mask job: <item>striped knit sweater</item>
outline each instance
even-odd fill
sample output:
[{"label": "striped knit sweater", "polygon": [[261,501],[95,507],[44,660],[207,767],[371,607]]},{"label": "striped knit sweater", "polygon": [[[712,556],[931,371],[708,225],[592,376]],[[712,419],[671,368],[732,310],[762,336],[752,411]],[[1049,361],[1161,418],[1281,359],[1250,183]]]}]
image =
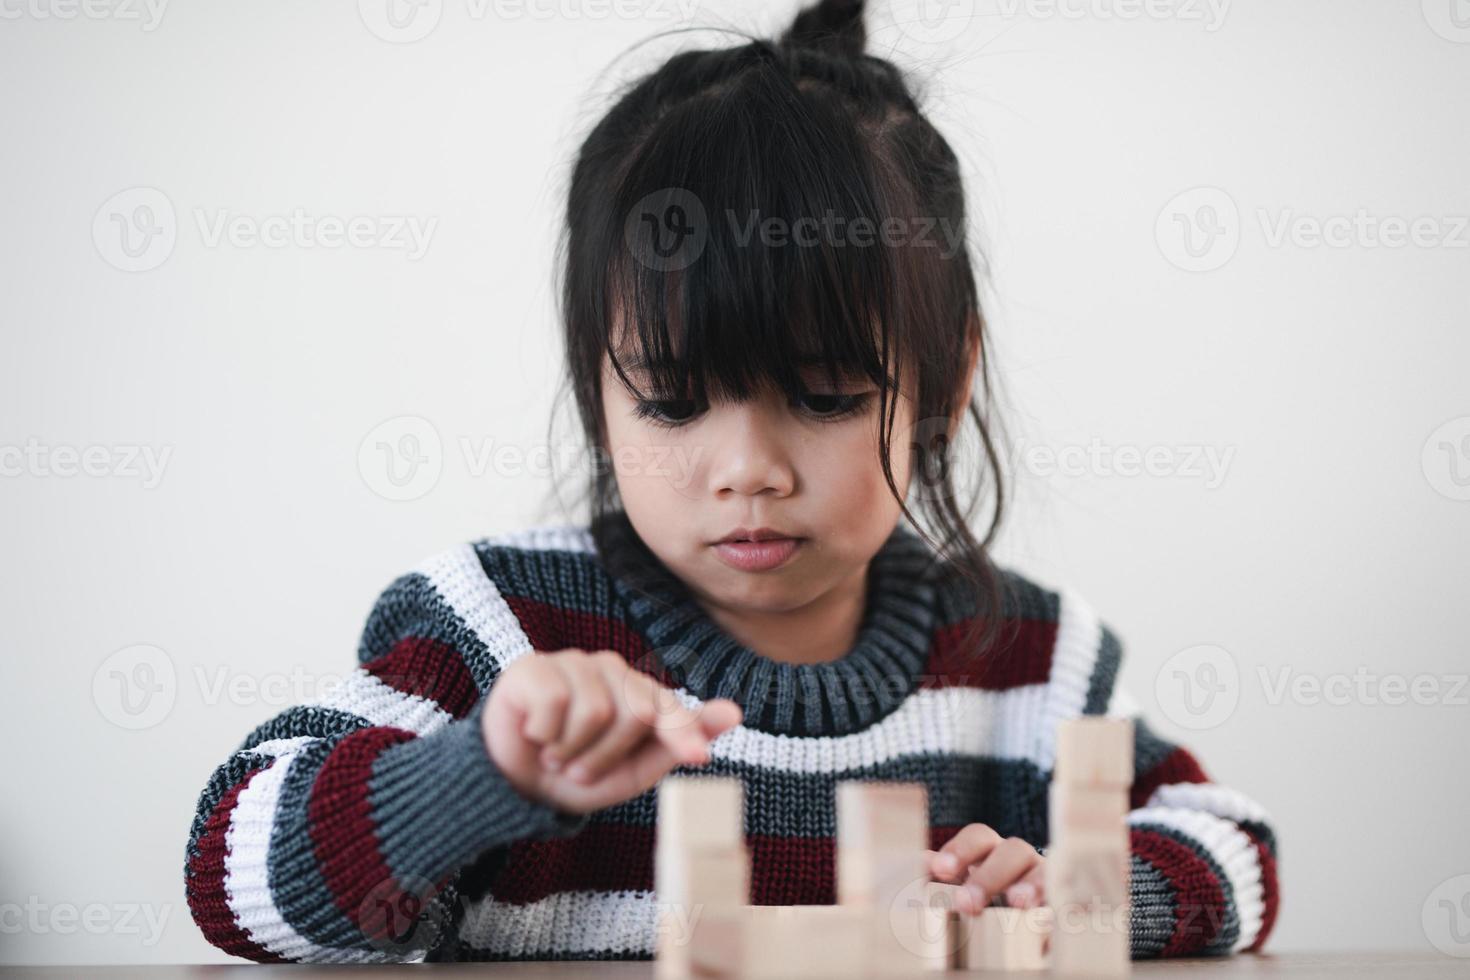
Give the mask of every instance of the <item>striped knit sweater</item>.
[{"label": "striped knit sweater", "polygon": [[656,908],[652,862],[657,790],[590,815],[573,816],[523,798],[500,775],[483,746],[479,718],[496,675],[517,657],[569,647],[618,651],[674,688],[686,704],[730,696],[744,707],[744,722],[712,742],[710,764],[687,772],[737,776],[744,782],[754,905],[834,903],[834,791],[838,779],[918,780],[927,786],[933,848],[973,821],[1044,848],[1048,840],[1046,804],[1057,722],[1083,713],[1134,717],[1136,770],[1131,792],[1131,948],[1133,957],[1224,954],[1259,948],[1272,929],[1278,902],[1274,835],[1263,808],[1234,790],[1210,782],[1194,755],[1154,733],[1116,682],[1122,650],[1114,633],[1070,590],[1051,591],[1004,567],[1004,640],[981,658],[959,644],[976,602],[915,533],[900,523],[871,563],[867,607],[855,647],[834,663],[795,666],[762,657],[721,631],[619,514],[614,547],[602,554],[587,526],[550,524],[449,549],[395,580],[375,602],[360,641],[357,666],[344,684],[313,703],[288,708],[251,732],[210,778],[199,799],[186,850],[186,893],[193,917],[211,944],[256,961],[377,962],[533,959],[648,959],[653,953]]}]

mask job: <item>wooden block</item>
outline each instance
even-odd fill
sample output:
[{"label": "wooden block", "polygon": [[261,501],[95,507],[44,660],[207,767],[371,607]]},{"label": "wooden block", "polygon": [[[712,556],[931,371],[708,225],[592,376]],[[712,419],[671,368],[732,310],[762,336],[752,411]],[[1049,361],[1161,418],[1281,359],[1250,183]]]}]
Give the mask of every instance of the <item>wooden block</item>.
[{"label": "wooden block", "polygon": [[864,938],[872,929],[872,913],[866,910],[836,905],[821,906],[750,906],[745,909],[745,929],[741,977],[769,980],[780,978],[855,977],[867,972],[867,948]]},{"label": "wooden block", "polygon": [[655,886],[659,902],[664,904],[745,906],[750,900],[750,864],[748,852],[743,846],[720,851],[709,850],[656,855],[655,864]]},{"label": "wooden block", "polygon": [[739,779],[726,777],[681,777],[666,777],[658,786],[656,846],[661,848],[676,845],[681,848],[719,850],[743,845],[743,784]]},{"label": "wooden block", "polygon": [[1133,780],[1133,765],[1134,727],[1131,719],[1100,716],[1085,716],[1061,721],[1057,726],[1056,755],[1052,781],[1092,786],[1129,787]]},{"label": "wooden block", "polygon": [[750,897],[750,863],[743,836],[743,784],[737,779],[719,778],[669,777],[660,784],[654,867],[658,906],[654,974],[662,980],[696,977],[738,976],[744,952],[745,909]]},{"label": "wooden block", "polygon": [[927,795],[922,784],[847,781],[837,786],[837,886],[839,905],[887,906],[903,889],[929,878],[925,856],[929,835]]},{"label": "wooden block", "polygon": [[660,906],[654,972],[658,980],[683,980],[696,977],[736,977],[746,973],[746,924],[745,907],[722,906],[695,909],[690,919],[680,919],[677,910]]},{"label": "wooden block", "polygon": [[711,850],[659,855],[655,862],[658,914],[655,955],[657,975],[664,980],[678,977],[734,975],[740,971],[744,946],[744,913],[749,897],[749,861],[747,851],[743,847],[718,851]]},{"label": "wooden block", "polygon": [[891,906],[905,890],[927,882],[929,875],[927,858],[922,850],[872,851],[844,848],[839,845],[837,860],[837,888],[839,904],[883,910]]},{"label": "wooden block", "polygon": [[1104,977],[1127,977],[1131,968],[1129,949],[1125,934],[1120,942],[1117,934],[1086,929],[1063,929],[1060,915],[1053,931],[1048,952],[1048,964],[1051,976]]},{"label": "wooden block", "polygon": [[1113,976],[1127,975],[1130,965],[1129,938],[1129,853],[1126,843],[1118,846],[1090,846],[1085,838],[1077,842],[1063,841],[1047,850],[1045,873],[1046,898],[1055,916],[1050,946],[1050,964],[1054,974]]},{"label": "wooden block", "polygon": [[969,934],[958,949],[962,967],[971,970],[1012,971],[1042,970],[1046,965],[1045,955],[1048,938],[1052,932],[1052,911],[1045,907],[1022,909],[991,905],[975,916],[959,916]]},{"label": "wooden block", "polygon": [[929,830],[927,795],[924,784],[869,781],[842,781],[836,789],[836,802],[839,845],[861,850],[927,849]]},{"label": "wooden block", "polygon": [[1054,843],[1077,843],[1092,847],[1107,846],[1127,846],[1128,838],[1126,819],[1129,803],[1126,789],[1112,787],[1104,788],[1054,781],[1049,786],[1048,810],[1051,838]]},{"label": "wooden block", "polygon": [[957,934],[951,924],[953,904],[946,887],[928,880],[927,862],[921,853],[920,870],[887,904],[876,906],[871,932],[870,965],[874,974],[905,976],[922,971],[944,971],[953,965]]}]

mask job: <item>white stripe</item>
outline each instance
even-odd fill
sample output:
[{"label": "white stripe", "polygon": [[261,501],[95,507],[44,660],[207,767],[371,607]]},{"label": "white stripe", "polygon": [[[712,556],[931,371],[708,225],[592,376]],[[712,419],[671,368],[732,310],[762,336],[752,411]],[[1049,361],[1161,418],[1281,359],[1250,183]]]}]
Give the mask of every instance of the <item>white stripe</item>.
[{"label": "white stripe", "polygon": [[1261,869],[1257,850],[1247,835],[1230,821],[1205,812],[1175,807],[1152,806],[1131,811],[1128,816],[1129,824],[1156,823],[1188,835],[1204,849],[1223,870],[1232,891],[1240,922],[1239,935],[1229,951],[1236,952],[1253,942],[1261,929],[1264,917],[1264,899]]},{"label": "white stripe", "polygon": [[1147,805],[1172,807],[1204,811],[1220,817],[1238,822],[1245,821],[1270,823],[1269,814],[1260,804],[1232,788],[1213,783],[1174,783],[1159,786],[1150,796]]},{"label": "white stripe", "polygon": [[533,956],[554,953],[581,953],[606,950],[621,954],[652,953],[657,927],[657,901],[654,893],[646,891],[599,892],[595,891],[558,892],[535,902],[522,904],[500,903],[490,897],[468,904],[458,933],[462,943],[503,956]]},{"label": "white stripe", "polygon": [[[710,743],[711,757],[800,774],[839,773],[926,752],[1039,763],[1033,733],[1047,701],[1047,686],[1035,683],[1001,691],[959,687],[915,690],[894,712],[864,730],[840,736],[800,737],[763,732],[740,725],[723,733]],[[674,693],[686,707],[696,711],[704,703],[682,687]]]},{"label": "white stripe", "polygon": [[1115,682],[1105,713],[1106,715],[1117,718],[1137,718],[1141,716],[1142,711],[1140,703],[1133,697],[1130,690],[1120,683]]},{"label": "white stripe", "polygon": [[588,526],[566,523],[540,525],[512,530],[483,538],[480,543],[489,546],[507,546],[524,550],[561,551],[576,553],[591,553],[595,551],[595,543]]},{"label": "white stripe", "polygon": [[1036,746],[1030,755],[1045,772],[1053,769],[1055,763],[1057,726],[1062,720],[1079,717],[1085,708],[1088,691],[1097,662],[1102,636],[1102,624],[1089,605],[1069,589],[1057,589],[1059,610],[1047,702],[1037,727],[1028,730],[1035,733]]},{"label": "white stripe", "polygon": [[299,961],[353,963],[393,962],[387,955],[369,951],[345,950],[319,946],[299,934],[286,920],[276,905],[268,883],[268,859],[270,839],[282,785],[288,773],[291,760],[290,756],[279,758],[268,768],[256,774],[238,795],[226,835],[225,877],[224,886],[228,905],[237,923],[256,944],[289,959]]},{"label": "white stripe", "polygon": [[499,668],[532,651],[532,645],[513,612],[495,584],[486,573],[473,546],[464,544],[434,555],[420,564],[417,571],[424,575],[444,602],[485,647]]},{"label": "white stripe", "polygon": [[241,751],[242,753],[278,756],[284,755],[294,752],[306,744],[317,740],[315,736],[305,735],[299,736],[266,740]]},{"label": "white stripe", "polygon": [[431,734],[453,721],[453,716],[432,699],[403,692],[384,682],[359,666],[322,696],[304,703],[303,707],[323,707],[352,714],[375,726],[389,726],[409,730],[421,736]]}]

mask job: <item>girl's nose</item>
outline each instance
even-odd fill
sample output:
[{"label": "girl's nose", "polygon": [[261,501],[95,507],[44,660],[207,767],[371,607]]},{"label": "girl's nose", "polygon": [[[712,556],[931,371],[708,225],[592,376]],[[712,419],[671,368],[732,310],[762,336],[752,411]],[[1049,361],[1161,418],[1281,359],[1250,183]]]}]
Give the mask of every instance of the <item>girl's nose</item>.
[{"label": "girl's nose", "polygon": [[781,430],[781,421],[775,414],[752,404],[723,407],[727,415],[720,425],[706,428],[712,441],[705,450],[710,463],[709,486],[716,495],[773,493],[778,496],[788,496],[795,488],[794,465]]}]

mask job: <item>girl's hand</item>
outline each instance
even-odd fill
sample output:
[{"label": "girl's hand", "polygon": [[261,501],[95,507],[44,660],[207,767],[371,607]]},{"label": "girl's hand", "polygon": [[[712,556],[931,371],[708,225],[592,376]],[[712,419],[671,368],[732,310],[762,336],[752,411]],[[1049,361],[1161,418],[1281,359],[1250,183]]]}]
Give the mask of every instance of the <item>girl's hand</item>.
[{"label": "girl's hand", "polygon": [[925,851],[930,857],[930,873],[935,880],[965,886],[956,897],[957,912],[979,914],[996,895],[1004,894],[1007,906],[1030,909],[1044,903],[1044,859],[1029,843],[1018,837],[1002,837],[987,824],[974,823],[961,828],[939,851]]},{"label": "girl's hand", "polygon": [[708,700],[697,715],[684,707],[669,689],[632,667],[616,652],[570,649],[522,656],[510,664],[493,684],[482,717],[482,732],[489,757],[521,795],[571,813],[588,813],[634,797],[649,789],[677,765],[702,765],[708,761],[708,742],[743,719],[739,706],[727,699]]}]

